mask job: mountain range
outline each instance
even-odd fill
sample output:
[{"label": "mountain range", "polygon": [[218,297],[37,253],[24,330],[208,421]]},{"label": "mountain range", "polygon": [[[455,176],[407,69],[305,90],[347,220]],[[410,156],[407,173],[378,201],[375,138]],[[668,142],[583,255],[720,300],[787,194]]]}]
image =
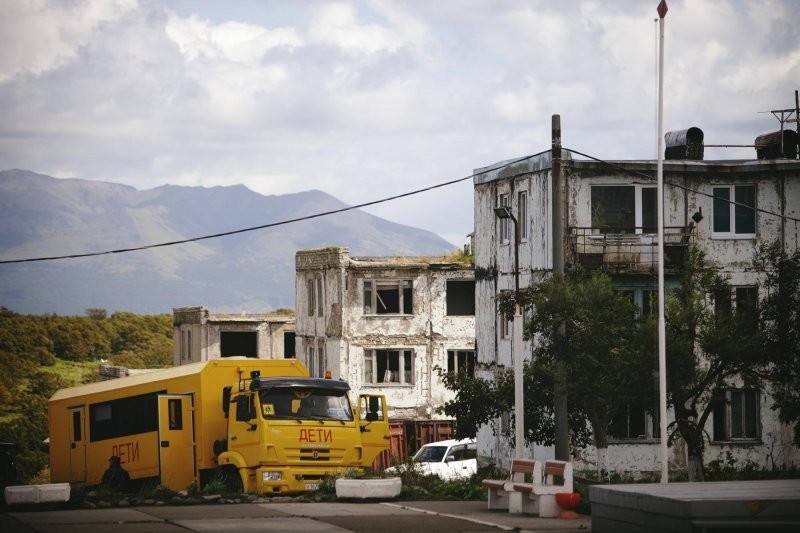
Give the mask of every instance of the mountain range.
[{"label": "mountain range", "polygon": [[297,250],[327,246],[348,246],[353,256],[412,255],[444,255],[456,248],[432,232],[394,223],[356,209],[226,236],[197,240],[190,239],[272,224],[348,207],[335,197],[317,190],[281,195],[261,195],[243,186],[205,187],[164,186],[142,191],[126,185],[78,179],[59,179],[24,170],[0,171],[0,261],[76,255],[140,247],[183,240],[192,242],[119,253],[106,253],[95,256],[0,264],[0,305],[19,313],[77,315],[91,308],[147,314],[170,313],[173,307],[204,305],[214,312],[265,312],[279,308],[294,308],[294,255]]}]

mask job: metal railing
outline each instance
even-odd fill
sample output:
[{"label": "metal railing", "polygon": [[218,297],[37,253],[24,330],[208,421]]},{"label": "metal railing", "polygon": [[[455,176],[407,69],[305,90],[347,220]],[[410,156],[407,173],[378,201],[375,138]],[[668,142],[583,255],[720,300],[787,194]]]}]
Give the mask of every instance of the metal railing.
[{"label": "metal railing", "polygon": [[[620,228],[570,227],[568,234],[570,251],[573,261],[589,269],[600,269],[611,272],[625,272],[636,273],[655,272],[658,267],[658,238],[656,234],[643,231],[643,228]],[[664,227],[665,269],[673,271],[683,263],[688,246],[694,242],[694,234],[691,227]]]}]

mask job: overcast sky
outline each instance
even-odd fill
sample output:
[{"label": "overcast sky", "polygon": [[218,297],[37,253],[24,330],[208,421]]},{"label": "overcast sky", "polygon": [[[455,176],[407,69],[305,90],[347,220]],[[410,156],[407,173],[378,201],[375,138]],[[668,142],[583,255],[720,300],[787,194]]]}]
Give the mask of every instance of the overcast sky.
[{"label": "overcast sky", "polygon": [[[0,169],[20,168],[54,176],[118,182],[144,190],[164,184],[203,186],[242,184],[262,194],[282,194],[318,188],[352,205],[472,175],[473,168],[550,149],[551,114],[561,114],[563,145],[606,159],[651,159],[655,158],[657,0],[440,0],[312,1],[290,0],[3,0],[0,4]],[[780,128],[770,110],[794,108],[794,91],[800,87],[800,32],[797,0],[669,0],[666,19],[664,131],[700,126],[708,144],[751,144],[757,135]],[[430,229],[460,247],[473,226],[472,181],[368,209],[395,222]],[[706,159],[754,157],[754,149],[706,149]]]}]

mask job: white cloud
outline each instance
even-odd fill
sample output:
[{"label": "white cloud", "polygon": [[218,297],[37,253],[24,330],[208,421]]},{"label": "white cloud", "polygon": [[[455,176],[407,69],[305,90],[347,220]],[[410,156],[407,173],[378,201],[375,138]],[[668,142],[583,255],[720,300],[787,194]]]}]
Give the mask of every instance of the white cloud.
[{"label": "white cloud", "polygon": [[[549,148],[551,114],[561,114],[564,144],[604,158],[653,157],[655,89],[655,2],[588,0],[556,3],[544,0],[466,0],[446,2],[384,0],[318,1],[306,3],[188,1],[159,2],[14,0],[0,3],[0,157],[3,165],[54,174],[124,182],[142,189],[165,183],[208,186],[242,183],[266,195],[318,188],[354,204],[465,176],[475,168]],[[772,115],[757,112],[790,106],[800,73],[800,53],[793,0],[671,0],[666,22],[665,119],[667,130],[699,125],[710,142],[745,142],[778,126]],[[449,235],[467,234],[472,227],[469,183],[456,194],[444,190],[373,208],[372,212]]]}]

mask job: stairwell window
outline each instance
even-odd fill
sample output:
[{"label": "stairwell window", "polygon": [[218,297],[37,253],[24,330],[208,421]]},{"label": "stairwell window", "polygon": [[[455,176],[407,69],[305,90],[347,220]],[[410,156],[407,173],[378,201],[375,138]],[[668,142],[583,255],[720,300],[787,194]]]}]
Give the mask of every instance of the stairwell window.
[{"label": "stairwell window", "polygon": [[413,367],[414,351],[409,349],[365,349],[364,372],[364,382],[368,384],[413,384]]},{"label": "stairwell window", "polygon": [[756,219],[755,217],[756,197],[755,185],[737,185],[735,186],[721,186],[713,188],[713,228],[712,237],[721,238],[755,238]]},{"label": "stairwell window", "polygon": [[368,315],[391,314],[389,315],[413,315],[413,285],[411,280],[363,280],[363,314]]},{"label": "stairwell window", "polygon": [[315,284],[314,279],[307,279],[307,312],[308,316],[314,316],[316,306],[315,289]]}]

